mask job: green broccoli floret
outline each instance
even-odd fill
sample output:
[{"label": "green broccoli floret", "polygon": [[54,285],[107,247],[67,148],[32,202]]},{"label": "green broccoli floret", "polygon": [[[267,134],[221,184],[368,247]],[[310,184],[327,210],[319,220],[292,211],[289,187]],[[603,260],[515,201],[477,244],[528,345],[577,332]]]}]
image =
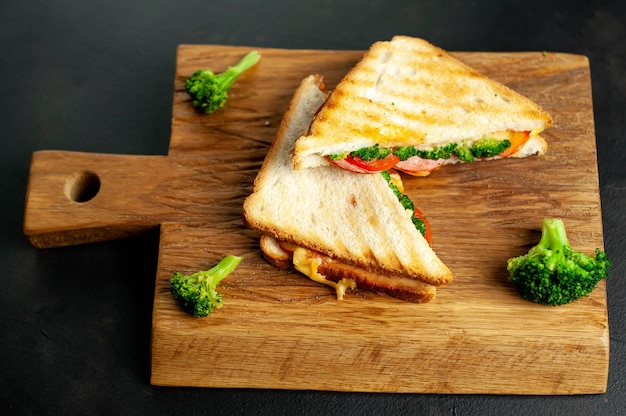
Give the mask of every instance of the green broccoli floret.
[{"label": "green broccoli floret", "polygon": [[346,159],[350,152],[342,152],[344,153],[331,154],[327,155],[329,159],[334,160],[342,160]]},{"label": "green broccoli floret", "polygon": [[570,246],[562,220],[547,218],[542,221],[542,235],[538,244],[529,250],[527,254],[509,259],[507,265],[510,278],[522,297],[527,300],[546,305],[561,305],[569,303],[592,292],[598,282],[606,278],[611,264],[605,253],[596,248],[595,253],[595,258],[573,250]]},{"label": "green broccoli floret", "polygon": [[207,271],[201,271],[187,276],[176,271],[170,281],[170,289],[173,297],[182,303],[185,310],[193,315],[197,318],[204,317],[212,313],[214,309],[222,307],[222,294],[216,291],[216,286],[236,268],[243,258],[236,256],[230,255],[225,257],[214,267]]},{"label": "green broccoli floret", "polygon": [[237,78],[244,72],[256,64],[260,59],[261,55],[257,51],[252,51],[243,57],[238,63],[219,74],[215,74],[209,69],[203,69],[195,71],[185,82],[185,87],[186,91],[191,97],[193,106],[207,114],[211,113],[224,106],[227,100],[227,93]]},{"label": "green broccoli floret", "polygon": [[454,153],[461,161],[466,162],[472,162],[476,159],[475,158],[471,151],[471,147],[470,146],[462,145],[458,145],[454,151]]},{"label": "green broccoli floret", "polygon": [[394,154],[399,157],[402,162],[412,157],[417,156],[423,159],[430,159],[434,160],[450,158],[457,146],[457,143],[449,143],[449,144],[432,148],[427,150],[414,148],[414,146],[398,147],[393,150]]},{"label": "green broccoli floret", "polygon": [[475,158],[486,158],[495,156],[501,153],[512,145],[509,140],[499,140],[486,136],[475,142],[471,147],[470,150],[472,154]]},{"label": "green broccoli floret", "polygon": [[383,176],[403,207],[404,208],[411,211],[413,213],[412,217],[412,221],[418,231],[425,237],[426,231],[426,225],[422,219],[415,215],[415,208],[414,204],[409,197],[401,192],[398,188],[391,180],[391,174],[387,171],[382,171],[381,174]]},{"label": "green broccoli floret", "polygon": [[410,158],[417,155],[417,149],[413,146],[407,146],[405,147],[397,147],[393,149],[393,153],[400,158],[401,161],[405,161]]},{"label": "green broccoli floret", "polygon": [[484,137],[474,142],[471,146],[467,145],[458,145],[453,151],[462,162],[472,162],[476,159],[479,159],[491,157],[498,155],[511,146],[511,142],[508,140],[498,140],[488,136],[484,136]]},{"label": "green broccoli floret", "polygon": [[375,159],[383,159],[390,155],[393,149],[387,148],[381,148],[377,143],[376,145],[369,147],[359,149],[355,151],[350,152],[350,156],[357,156],[366,161],[369,161]]},{"label": "green broccoli floret", "polygon": [[434,147],[430,149],[419,149],[413,146],[403,146],[392,148],[380,148],[378,144],[347,153],[333,154],[328,156],[334,160],[342,160],[349,154],[353,156],[358,156],[364,160],[369,161],[373,159],[383,159],[392,153],[404,162],[415,155],[423,159],[437,160],[450,158],[454,153],[461,160],[465,162],[472,162],[477,158],[486,158],[498,155],[511,146],[510,140],[499,140],[486,136],[471,145],[452,143],[446,145]]},{"label": "green broccoli floret", "polygon": [[435,160],[442,159],[447,159],[451,157],[458,145],[457,143],[451,143],[443,146],[436,147],[430,150],[417,150],[416,155],[424,159],[431,159]]}]

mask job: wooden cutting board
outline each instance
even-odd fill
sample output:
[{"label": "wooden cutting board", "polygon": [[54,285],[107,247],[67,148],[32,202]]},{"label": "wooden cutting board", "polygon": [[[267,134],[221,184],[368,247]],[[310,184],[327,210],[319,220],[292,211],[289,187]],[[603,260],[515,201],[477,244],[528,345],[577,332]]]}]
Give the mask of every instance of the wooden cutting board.
[{"label": "wooden cutting board", "polygon": [[[555,118],[555,125],[543,135],[551,145],[546,156],[446,167],[426,178],[405,178],[406,191],[432,222],[435,250],[456,276],[454,282],[440,290],[430,304],[414,304],[363,291],[352,292],[339,302],[331,290],[300,275],[277,270],[262,258],[256,233],[243,227],[240,210],[296,86],[309,73],[322,73],[331,89],[360,57],[363,51],[335,51],[260,49],[262,61],[237,81],[225,108],[207,117],[192,110],[183,82],[196,69],[208,67],[221,72],[251,49],[246,47],[185,45],[178,47],[170,147],[168,156],[108,155],[46,150],[33,153],[23,230],[35,247],[50,247],[127,237],[160,225],[160,247],[154,300],[151,354],[151,381],[154,385],[385,392],[525,394],[598,394],[606,391],[609,357],[609,334],[604,281],[589,297],[559,308],[542,306],[521,300],[507,278],[506,259],[525,252],[539,240],[542,217],[563,217],[573,248],[590,253],[603,242],[589,65],[586,57],[559,53],[455,53],[458,58],[540,103]],[[245,261],[221,284],[225,306],[203,320],[188,316],[170,296],[168,281],[174,271],[189,273],[214,266],[226,254],[242,255]]]}]

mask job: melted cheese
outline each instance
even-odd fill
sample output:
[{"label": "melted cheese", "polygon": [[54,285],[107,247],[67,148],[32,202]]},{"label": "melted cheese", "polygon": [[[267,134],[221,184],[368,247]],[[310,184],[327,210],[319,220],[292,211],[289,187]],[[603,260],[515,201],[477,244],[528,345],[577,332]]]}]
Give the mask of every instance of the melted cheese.
[{"label": "melted cheese", "polygon": [[324,276],[318,272],[318,268],[322,261],[320,257],[308,257],[306,248],[296,247],[293,252],[293,263],[296,270],[308,277],[312,280],[319,283],[327,285],[334,288],[336,292],[338,300],[342,300],[347,289],[356,289],[356,282],[351,279],[342,279],[338,282],[334,282],[329,280]]},{"label": "melted cheese", "polygon": [[399,173],[393,169],[389,169],[388,172],[390,176],[390,180],[396,187],[400,193],[404,193],[404,188],[403,183],[401,177]]}]

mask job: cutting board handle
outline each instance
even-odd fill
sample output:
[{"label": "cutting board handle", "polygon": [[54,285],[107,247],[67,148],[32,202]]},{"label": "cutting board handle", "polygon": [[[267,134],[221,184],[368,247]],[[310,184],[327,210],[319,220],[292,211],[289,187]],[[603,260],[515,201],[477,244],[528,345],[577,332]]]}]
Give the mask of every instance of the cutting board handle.
[{"label": "cutting board handle", "polygon": [[178,172],[166,156],[113,155],[63,151],[39,151],[32,154],[29,179],[26,196],[23,232],[34,247],[42,248],[63,246],[122,238],[136,235],[158,225],[171,214],[173,210],[158,201],[158,186],[165,178],[175,177]]}]

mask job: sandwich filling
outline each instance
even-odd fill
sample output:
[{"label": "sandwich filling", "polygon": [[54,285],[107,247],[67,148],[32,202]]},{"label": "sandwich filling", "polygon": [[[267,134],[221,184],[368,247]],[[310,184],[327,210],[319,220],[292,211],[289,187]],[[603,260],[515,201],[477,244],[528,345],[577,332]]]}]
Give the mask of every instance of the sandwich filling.
[{"label": "sandwich filling", "polygon": [[312,280],[330,287],[334,288],[338,300],[342,300],[347,290],[353,290],[359,288],[379,293],[383,293],[396,298],[418,303],[428,302],[436,296],[436,287],[420,280],[408,278],[398,275],[387,275],[368,270],[361,267],[337,261],[320,253],[281,241],[277,241],[272,237],[265,235],[262,238],[262,245],[264,253],[270,262],[281,268],[292,267]]},{"label": "sandwich filling", "polygon": [[376,145],[338,154],[326,155],[326,160],[344,169],[359,173],[367,173],[380,172],[393,168],[415,176],[426,176],[446,164],[465,162],[471,162],[493,158],[505,158],[515,155],[528,141],[531,137],[536,136],[539,132],[520,132],[506,131],[484,136],[476,141],[467,140],[460,143],[453,142],[448,144],[432,147],[424,147],[406,146],[389,148]]},{"label": "sandwich filling", "polygon": [[295,269],[311,279],[312,280],[332,287],[335,289],[338,300],[342,300],[347,289],[356,289],[356,283],[353,279],[347,278],[341,278],[336,282],[328,279],[323,275],[319,273],[319,268],[322,264],[322,256],[310,256],[312,252],[301,247],[293,247],[293,264]]},{"label": "sandwich filling", "polygon": [[403,207],[412,212],[412,221],[416,228],[428,242],[432,246],[432,234],[429,222],[427,220],[424,214],[418,209],[407,195],[403,194],[404,188],[399,174],[392,169],[391,170],[379,172],[385,179]]}]

